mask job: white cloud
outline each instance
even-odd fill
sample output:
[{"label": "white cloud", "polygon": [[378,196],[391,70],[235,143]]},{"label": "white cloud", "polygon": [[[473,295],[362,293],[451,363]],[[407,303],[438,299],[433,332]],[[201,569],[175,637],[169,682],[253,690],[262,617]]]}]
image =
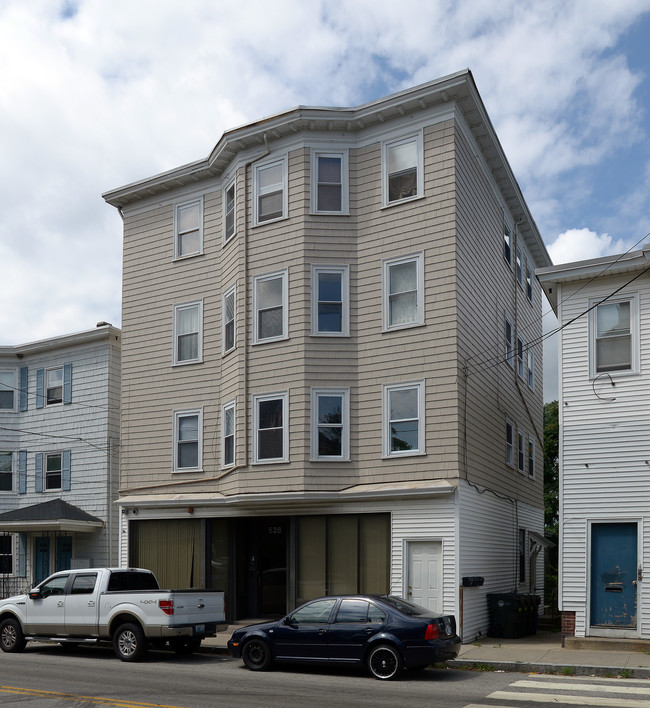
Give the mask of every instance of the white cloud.
[{"label": "white cloud", "polygon": [[608,234],[599,234],[587,228],[580,229],[570,229],[560,234],[553,243],[546,246],[554,264],[566,263],[597,258],[608,255],[622,253],[636,246],[619,240],[615,240]]},{"label": "white cloud", "polygon": [[[393,91],[470,67],[508,157],[542,231],[572,222],[560,219],[570,189],[577,205],[590,188],[588,182],[567,184],[563,178],[578,166],[596,170],[603,158],[640,137],[643,125],[636,92],[642,77],[630,69],[620,37],[649,8],[647,0],[505,1],[477,0],[413,0],[405,5],[383,0],[278,0],[271,5],[265,0],[185,0],[115,0],[109,4],[92,0],[0,0],[0,189],[4,199],[0,219],[0,254],[9,274],[2,282],[3,306],[0,310],[0,345],[91,327],[102,318],[119,323],[121,221],[99,196],[106,190],[206,156],[225,130],[299,104],[352,106]],[[636,209],[627,222],[639,221],[647,203],[641,189],[619,208]],[[595,233],[585,240],[584,248],[616,246]],[[557,251],[570,253],[569,247],[560,236]]]}]

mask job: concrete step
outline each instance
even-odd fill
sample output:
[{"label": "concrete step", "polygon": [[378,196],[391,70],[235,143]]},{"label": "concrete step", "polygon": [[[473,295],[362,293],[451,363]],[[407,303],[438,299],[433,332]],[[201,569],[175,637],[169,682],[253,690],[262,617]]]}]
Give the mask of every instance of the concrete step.
[{"label": "concrete step", "polygon": [[629,652],[634,651],[650,653],[650,640],[601,637],[575,637],[567,636],[564,640],[564,645],[565,649],[578,650],[603,651],[625,651]]}]

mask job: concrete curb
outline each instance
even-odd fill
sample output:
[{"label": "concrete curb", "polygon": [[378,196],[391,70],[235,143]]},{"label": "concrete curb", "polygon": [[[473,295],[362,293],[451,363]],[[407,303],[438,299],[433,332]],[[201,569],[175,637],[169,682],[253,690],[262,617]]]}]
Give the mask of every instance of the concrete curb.
[{"label": "concrete curb", "polygon": [[456,659],[446,663],[449,668],[469,670],[486,670],[510,672],[536,673],[583,676],[618,677],[645,679],[650,679],[650,668],[640,667],[636,668],[630,667],[616,667],[585,665],[538,663],[523,662],[479,660],[468,660]]}]

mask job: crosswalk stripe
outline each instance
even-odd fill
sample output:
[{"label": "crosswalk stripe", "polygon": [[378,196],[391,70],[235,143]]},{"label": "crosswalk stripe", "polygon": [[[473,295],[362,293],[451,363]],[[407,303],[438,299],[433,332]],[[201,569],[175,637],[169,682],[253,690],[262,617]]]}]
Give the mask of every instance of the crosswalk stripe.
[{"label": "crosswalk stripe", "polygon": [[[603,693],[614,693],[642,695],[650,696],[650,685],[646,688],[639,686],[629,686],[620,683],[616,686],[612,685],[605,685],[573,683],[573,684],[565,684],[561,687],[566,690],[577,691],[597,691]],[[528,680],[519,680],[509,685],[516,687],[535,688],[553,688],[558,686],[558,684],[553,685],[553,682],[548,681]]]},{"label": "crosswalk stripe", "polygon": [[615,683],[620,684],[624,681],[626,685],[634,683],[645,685],[650,685],[649,679],[636,679],[626,678],[626,679],[610,677],[585,676],[567,675],[529,673],[528,678],[534,678],[551,682],[571,682],[584,681],[587,679],[592,683]]},{"label": "crosswalk stripe", "polygon": [[538,694],[527,692],[519,692],[495,691],[487,696],[488,699],[512,701],[527,701],[533,703],[551,703],[558,704],[609,707],[622,708],[650,708],[650,700],[618,698],[605,698],[589,696],[578,696],[566,694]]}]

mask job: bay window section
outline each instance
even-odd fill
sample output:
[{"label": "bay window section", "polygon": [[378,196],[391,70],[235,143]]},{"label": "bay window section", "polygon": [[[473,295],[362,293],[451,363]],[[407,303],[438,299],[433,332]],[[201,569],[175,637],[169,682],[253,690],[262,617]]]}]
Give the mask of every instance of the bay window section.
[{"label": "bay window section", "polygon": [[313,213],[326,214],[347,214],[349,210],[348,183],[348,166],[347,151],[335,152],[329,152],[313,150],[312,155],[311,173],[312,177],[312,187],[311,200]]},{"label": "bay window section", "polygon": [[202,409],[174,411],[174,448],[173,471],[200,471],[202,467]]},{"label": "bay window section", "polygon": [[203,232],[202,223],[203,217],[202,200],[196,200],[188,203],[176,205],[175,210],[175,257],[177,259],[200,254],[203,248]]},{"label": "bay window section", "polygon": [[223,203],[223,242],[225,243],[231,239],[235,234],[236,228],[236,183],[234,179],[223,191],[222,197]]},{"label": "bay window section", "polygon": [[254,173],[254,226],[270,221],[286,217],[287,213],[287,166],[286,157],[273,162],[255,166]]},{"label": "bay window section", "polygon": [[312,266],[312,335],[323,336],[349,336],[349,270],[347,266]]},{"label": "bay window section", "polygon": [[423,173],[422,134],[418,134],[405,138],[384,143],[383,148],[383,205],[385,206],[422,196],[423,192]]},{"label": "bay window section", "polygon": [[174,306],[174,341],[173,364],[187,364],[200,362],[202,358],[202,323],[203,317],[202,313],[203,305],[202,301],[198,301]]},{"label": "bay window section", "polygon": [[255,463],[275,463],[288,461],[288,392],[278,394],[262,395],[254,395],[253,400],[253,454]]},{"label": "bay window section", "polygon": [[328,461],[349,460],[349,391],[345,389],[312,389],[311,398],[312,405],[311,412],[311,456],[312,460]]},{"label": "bay window section", "polygon": [[254,278],[254,288],[253,292],[254,304],[254,312],[253,343],[260,343],[279,340],[287,337],[288,318],[287,309],[288,292],[287,277],[287,270]]},{"label": "bay window section", "polygon": [[425,387],[424,381],[406,384],[394,385],[383,385],[383,414],[384,422],[383,453],[384,457],[395,456],[416,455],[425,453],[424,432],[425,428],[424,413]]},{"label": "bay window section", "polygon": [[424,259],[423,253],[397,259],[386,260],[383,264],[383,322],[384,330],[399,329],[424,324],[424,308],[423,285]]},{"label": "bay window section", "polygon": [[223,354],[227,353],[235,348],[235,314],[236,292],[236,286],[232,286],[223,296],[222,306],[223,328]]},{"label": "bay window section", "polygon": [[234,465],[235,459],[235,401],[223,405],[222,410],[222,467],[228,467]]}]

